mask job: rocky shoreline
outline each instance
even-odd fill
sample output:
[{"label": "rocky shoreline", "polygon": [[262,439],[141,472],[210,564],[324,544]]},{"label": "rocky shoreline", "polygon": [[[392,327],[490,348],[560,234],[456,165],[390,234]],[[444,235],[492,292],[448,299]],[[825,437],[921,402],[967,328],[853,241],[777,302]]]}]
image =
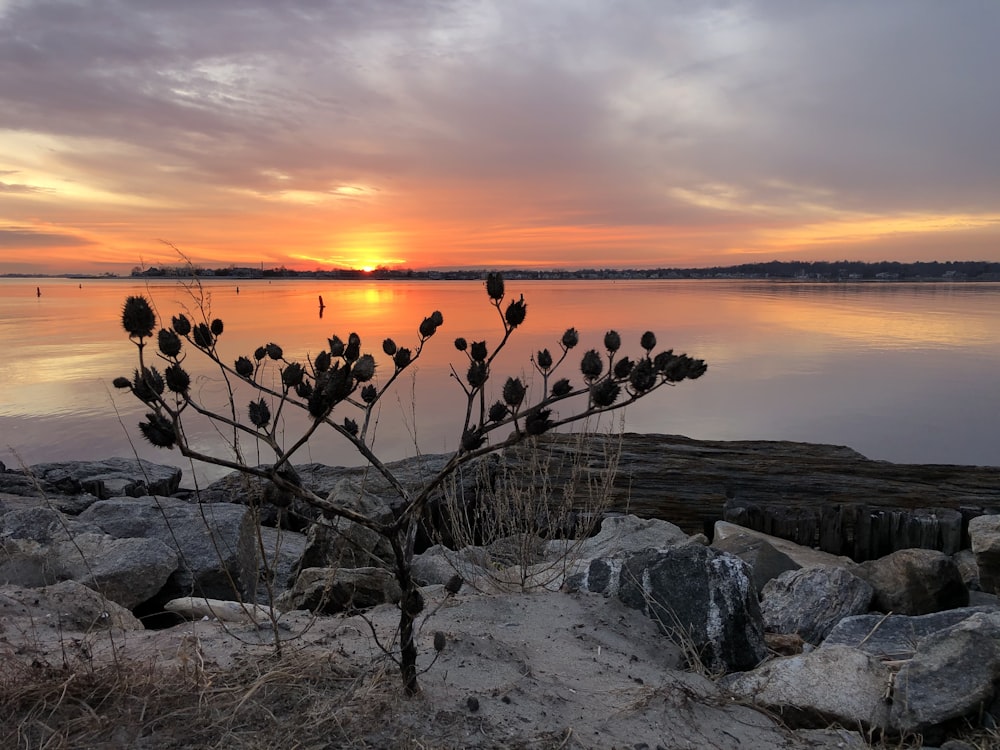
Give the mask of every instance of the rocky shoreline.
[{"label": "rocky shoreline", "polygon": [[[580,655],[548,632],[518,632],[523,670],[502,685],[449,678],[486,652],[464,653],[475,617],[488,621],[499,611],[539,611],[588,613],[587,632],[623,633],[604,657],[629,659],[629,632],[671,655],[652,672],[665,682],[687,681],[704,711],[732,700],[761,709],[753,736],[746,735],[746,718],[719,715],[690,731],[691,742],[724,747],[867,747],[880,738],[958,749],[959,736],[993,731],[1000,718],[1000,598],[1000,468],[900,465],[869,461],[846,448],[785,443],[695,441],[677,436],[627,436],[621,442],[611,509],[595,537],[453,549],[427,545],[413,564],[428,603],[452,645],[439,654],[447,683],[433,700],[456,700],[463,690],[477,693],[450,730],[477,720],[485,738],[514,722],[570,722],[570,705],[520,698],[515,690],[543,689],[544,680],[530,674],[533,659],[563,679],[593,679],[595,688],[628,691],[595,659],[586,675],[578,673]],[[282,524],[280,513],[260,514],[260,492],[229,476],[195,496],[181,489],[181,471],[147,462],[111,458],[102,462],[45,464],[0,474],[0,644],[6,659],[43,660],[69,638],[129,631],[163,639],[199,620],[224,623],[265,646],[307,617],[327,648],[345,637],[346,619],[364,611],[369,631],[391,639],[392,611],[399,594],[376,536],[343,523],[331,534]],[[628,721],[595,725],[590,740],[578,733],[564,747],[672,746],[669,724],[682,719],[660,713],[630,713]],[[870,542],[855,559],[831,552],[831,524],[856,553],[860,518],[893,512],[924,520],[888,554],[873,555]],[[392,507],[375,480],[362,482],[359,469],[312,466],[300,469],[305,482],[326,492],[348,493],[369,510]],[[558,437],[545,442],[551,479],[560,487],[561,456],[573,452],[574,482],[601,471],[610,446]],[[395,465],[405,483],[441,458],[430,456]],[[724,518],[781,526],[791,540],[728,522]],[[442,734],[437,746],[494,746]],[[516,467],[525,456],[514,450],[497,458],[498,466]],[[443,587],[457,572],[466,583],[457,597]],[[577,727],[597,721],[581,709],[573,714]],[[442,727],[424,726],[419,730],[432,739]],[[502,626],[487,638],[498,644],[505,636]],[[812,544],[799,544],[810,527]]]}]

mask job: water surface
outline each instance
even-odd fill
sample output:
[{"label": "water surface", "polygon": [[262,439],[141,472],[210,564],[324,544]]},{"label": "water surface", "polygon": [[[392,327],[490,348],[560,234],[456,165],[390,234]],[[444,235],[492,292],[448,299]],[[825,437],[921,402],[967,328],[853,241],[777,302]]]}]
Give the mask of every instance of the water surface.
[{"label": "water surface", "polygon": [[[529,315],[493,374],[498,388],[507,375],[531,376],[529,354],[546,345],[555,353],[561,332],[572,325],[582,333],[577,355],[600,344],[605,330],[617,329],[626,343],[623,352],[637,354],[640,333],[653,329],[661,346],[707,360],[710,369],[702,379],[659,391],[626,411],[625,427],[632,431],[675,433],[703,439],[795,440],[847,445],[872,458],[907,463],[1000,464],[1000,284],[818,283],[715,281],[510,281],[507,294],[525,294]],[[149,295],[161,316],[196,312],[197,298],[180,283],[125,280],[0,280],[0,459],[10,466],[56,460],[91,459],[133,454],[190,469],[176,452],[159,451],[143,443],[136,427],[143,405],[109,385],[115,376],[132,374],[136,352],[119,325],[121,304],[129,293]],[[280,343],[289,359],[316,355],[332,334],[360,333],[364,348],[384,364],[380,341],[390,335],[399,345],[415,347],[418,322],[436,308],[446,321],[415,368],[382,403],[376,449],[387,459],[454,449],[465,397],[449,373],[452,364],[464,373],[464,359],[450,343],[458,336],[495,344],[500,339],[497,316],[479,282],[433,282],[210,280],[202,283],[203,303],[227,325],[218,347],[230,361],[270,341]],[[356,455],[333,437],[314,440],[300,459],[356,465]],[[206,399],[223,395],[193,352],[187,366],[197,375],[196,388]],[[206,425],[195,425],[194,440],[202,449],[218,449],[225,442]],[[321,319],[317,303],[321,294],[327,306]],[[300,423],[290,422],[289,438]],[[574,368],[565,375],[579,380]]]}]

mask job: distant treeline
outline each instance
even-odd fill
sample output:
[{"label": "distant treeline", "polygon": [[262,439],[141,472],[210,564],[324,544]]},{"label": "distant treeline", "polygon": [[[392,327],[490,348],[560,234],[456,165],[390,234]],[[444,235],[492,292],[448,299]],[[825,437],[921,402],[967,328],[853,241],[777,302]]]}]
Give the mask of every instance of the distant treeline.
[{"label": "distant treeline", "polygon": [[[889,281],[896,280],[919,281],[1000,281],[1000,263],[980,261],[925,261],[908,263],[889,261],[871,263],[856,261],[774,261],[705,268],[511,270],[503,271],[508,279],[701,279],[710,278],[793,279],[833,281]],[[445,271],[380,268],[370,272],[348,269],[301,271],[282,267],[268,269],[252,267],[196,268],[181,266],[169,267],[134,268],[130,275],[134,277],[185,277],[262,278],[407,279],[458,280],[479,279],[485,277],[486,269],[449,270]]]}]

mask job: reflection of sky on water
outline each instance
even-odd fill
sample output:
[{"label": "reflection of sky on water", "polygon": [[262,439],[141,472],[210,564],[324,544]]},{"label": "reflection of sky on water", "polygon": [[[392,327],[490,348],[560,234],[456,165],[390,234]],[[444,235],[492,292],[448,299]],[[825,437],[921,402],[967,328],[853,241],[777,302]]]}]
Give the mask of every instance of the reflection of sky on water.
[{"label": "reflection of sky on water", "polygon": [[[508,282],[508,293],[525,294],[529,316],[495,370],[498,389],[507,375],[523,375],[538,387],[527,357],[544,346],[555,352],[563,329],[574,325],[582,335],[568,374],[572,379],[581,352],[600,345],[605,330],[618,329],[630,354],[643,330],[655,330],[661,345],[707,359],[710,371],[702,380],[658,392],[627,411],[627,430],[678,433],[706,439],[784,439],[846,444],[873,458],[907,462],[1000,464],[1000,403],[996,374],[1000,361],[1000,284],[916,285],[906,284],[816,285],[757,282]],[[142,441],[135,426],[144,413],[143,405],[109,386],[115,376],[132,374],[136,353],[119,326],[120,307],[127,294],[150,293],[162,318],[193,309],[192,298],[174,284],[141,285],[126,281],[43,280],[43,298],[34,299],[35,281],[0,280],[0,382],[1,461],[15,463],[4,448],[11,445],[27,463],[130,454],[129,435],[142,457],[179,465],[180,456],[152,449]],[[388,335],[401,346],[416,347],[418,321],[438,308],[446,322],[413,370],[403,375],[382,403],[376,434],[377,450],[389,459],[453,449],[464,410],[464,394],[449,374],[452,364],[463,375],[468,363],[451,345],[456,336],[496,344],[500,326],[480,284],[455,282],[310,282],[239,281],[209,282],[211,313],[227,324],[219,346],[228,362],[272,340],[282,345],[287,358],[302,360],[326,347],[328,337],[357,331],[380,365],[379,379],[392,373],[380,343]],[[339,464],[356,463],[354,453],[330,436],[311,442],[299,460]],[[225,394],[194,351],[188,361],[199,396],[221,404]],[[221,438],[206,424],[193,419],[188,430],[199,449],[219,448]],[[286,430],[290,440],[304,421],[290,415]],[[257,447],[243,440],[242,449],[253,458]],[[240,392],[236,403],[245,407],[250,392]],[[322,319],[318,315],[318,296],[327,304]]]}]

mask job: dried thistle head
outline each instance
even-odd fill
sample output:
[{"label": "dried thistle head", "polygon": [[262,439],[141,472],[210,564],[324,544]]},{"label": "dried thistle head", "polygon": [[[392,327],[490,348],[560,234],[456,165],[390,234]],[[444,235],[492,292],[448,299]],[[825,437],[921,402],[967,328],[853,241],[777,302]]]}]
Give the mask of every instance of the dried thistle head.
[{"label": "dried thistle head", "polygon": [[152,336],[156,323],[156,316],[146,298],[141,296],[128,296],[122,308],[122,326],[131,338],[144,338]]}]

